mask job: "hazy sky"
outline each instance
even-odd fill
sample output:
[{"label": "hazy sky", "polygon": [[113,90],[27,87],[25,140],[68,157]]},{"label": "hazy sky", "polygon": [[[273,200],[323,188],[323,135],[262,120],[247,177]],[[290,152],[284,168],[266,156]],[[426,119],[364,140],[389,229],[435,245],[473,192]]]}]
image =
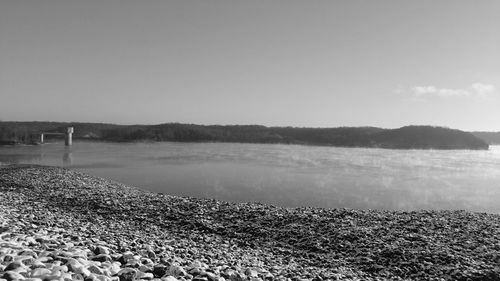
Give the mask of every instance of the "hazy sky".
[{"label": "hazy sky", "polygon": [[373,0],[319,1],[264,0],[256,1],[181,0],[177,1],[119,0],[74,1],[68,0],[0,0],[0,120],[34,120],[104,122],[127,124],[144,124],[174,122],[205,124],[260,124],[264,125],[325,127],[348,126],[375,126],[391,128],[412,124],[440,125],[459,129],[500,131],[500,1],[416,0],[377,1]]}]

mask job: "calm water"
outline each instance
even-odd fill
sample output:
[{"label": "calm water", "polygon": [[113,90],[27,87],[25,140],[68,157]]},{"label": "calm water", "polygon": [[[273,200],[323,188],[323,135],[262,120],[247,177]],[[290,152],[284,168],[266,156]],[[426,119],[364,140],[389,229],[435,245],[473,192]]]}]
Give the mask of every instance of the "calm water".
[{"label": "calm water", "polygon": [[307,206],[361,208],[366,209],[464,209],[500,213],[500,146],[492,146],[489,151],[443,151],[395,150],[321,147],[286,145],[203,143],[141,143],[127,144],[84,142],[76,142],[68,149],[61,143],[46,144],[39,146],[0,147],[0,163],[31,163],[69,167],[91,174],[113,179],[151,191],[177,195],[214,198],[232,201],[258,201],[284,206]]}]

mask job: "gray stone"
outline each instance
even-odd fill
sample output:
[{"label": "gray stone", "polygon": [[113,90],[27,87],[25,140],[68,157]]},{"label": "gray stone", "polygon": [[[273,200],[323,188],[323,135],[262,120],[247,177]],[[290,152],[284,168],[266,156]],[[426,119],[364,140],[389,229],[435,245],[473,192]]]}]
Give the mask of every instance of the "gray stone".
[{"label": "gray stone", "polygon": [[155,277],[160,277],[160,278],[164,276],[167,272],[167,266],[159,264],[158,264],[153,267],[153,273]]},{"label": "gray stone", "polygon": [[94,265],[90,265],[87,269],[91,272],[95,274],[103,275],[104,274],[103,270],[98,267],[99,266]]},{"label": "gray stone", "polygon": [[18,280],[25,279],[24,276],[17,272],[13,271],[6,271],[2,276],[2,278],[6,279],[8,281]]},{"label": "gray stone", "polygon": [[16,270],[16,269],[24,266],[21,262],[17,261],[13,262],[12,262],[8,264],[4,270],[5,271]]},{"label": "gray stone", "polygon": [[99,255],[92,257],[91,260],[97,261],[101,262],[112,261],[112,259],[110,255],[106,254],[99,254]]},{"label": "gray stone", "polygon": [[94,252],[96,252],[94,253],[98,255],[100,254],[104,254],[109,255],[110,253],[110,252],[109,248],[102,246],[97,246]]},{"label": "gray stone", "polygon": [[135,269],[131,268],[124,268],[117,273],[118,276],[120,281],[133,281],[135,278],[137,274],[137,272]]},{"label": "gray stone", "polygon": [[168,272],[169,274],[175,277],[184,276],[187,274],[186,272],[181,266],[177,265],[173,264],[175,265],[171,265]]}]

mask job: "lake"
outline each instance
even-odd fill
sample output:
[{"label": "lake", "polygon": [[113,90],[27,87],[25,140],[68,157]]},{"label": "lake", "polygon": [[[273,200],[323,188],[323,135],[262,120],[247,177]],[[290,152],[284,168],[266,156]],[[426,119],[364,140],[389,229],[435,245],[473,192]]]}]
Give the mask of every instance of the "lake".
[{"label": "lake", "polygon": [[453,150],[449,151],[429,150],[396,150],[365,148],[348,148],[268,144],[206,143],[108,143],[75,141],[73,146],[69,148],[58,142],[35,146],[0,147],[0,163],[28,163],[68,167],[86,173],[111,179],[146,190],[175,195],[213,198],[238,202],[260,202],[289,207],[306,206],[333,208],[385,209],[396,210],[437,209],[462,209],[500,213],[500,146],[491,146],[489,151]]}]

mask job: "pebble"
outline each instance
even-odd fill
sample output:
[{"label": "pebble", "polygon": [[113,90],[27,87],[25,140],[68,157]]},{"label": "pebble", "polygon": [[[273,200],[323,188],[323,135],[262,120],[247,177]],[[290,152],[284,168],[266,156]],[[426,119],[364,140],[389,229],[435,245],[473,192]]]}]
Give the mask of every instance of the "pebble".
[{"label": "pebble", "polygon": [[145,192],[110,181],[63,169],[37,166],[7,166],[0,168],[0,280],[80,280],[119,281],[127,280],[206,281],[263,281],[384,280],[499,280],[500,234],[500,215],[459,211],[428,211],[406,212],[362,210],[302,208],[283,208],[255,203],[231,203],[208,199],[178,197]]}]

